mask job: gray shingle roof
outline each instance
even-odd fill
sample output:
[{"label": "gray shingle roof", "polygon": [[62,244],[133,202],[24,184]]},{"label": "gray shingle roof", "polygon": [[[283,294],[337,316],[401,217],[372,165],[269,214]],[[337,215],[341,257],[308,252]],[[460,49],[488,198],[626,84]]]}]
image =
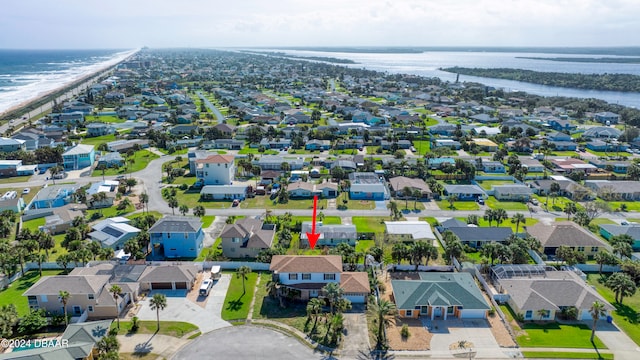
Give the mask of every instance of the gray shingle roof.
[{"label": "gray shingle roof", "polygon": [[96,294],[100,292],[110,279],[110,275],[76,276],[72,275],[58,275],[54,276],[43,276],[38,282],[32,286],[23,294],[24,296],[33,295],[58,295],[61,289],[67,291],[72,295],[77,294]]},{"label": "gray shingle roof", "polygon": [[396,306],[400,309],[413,309],[417,306],[461,306],[465,309],[482,309],[486,310],[490,309],[480,290],[476,285],[472,276],[468,273],[420,273],[421,280],[391,280]]},{"label": "gray shingle roof", "polygon": [[486,195],[485,193],[479,186],[475,185],[445,185],[445,191],[449,194],[467,194],[482,195]]},{"label": "gray shingle roof", "polygon": [[166,216],[157,222],[149,229],[148,233],[176,233],[193,232],[197,232],[202,226],[201,219],[193,217],[171,216]]},{"label": "gray shingle roof", "polygon": [[492,241],[503,241],[513,234],[511,227],[474,227],[464,226],[462,227],[451,227],[447,229],[455,234],[462,242],[485,241],[489,242]]},{"label": "gray shingle roof", "polygon": [[580,246],[589,247],[604,247],[608,246],[604,242],[588,231],[573,222],[565,221],[551,224],[539,223],[526,228],[526,231],[532,236],[539,240],[543,247],[556,247],[563,246],[576,247]]}]

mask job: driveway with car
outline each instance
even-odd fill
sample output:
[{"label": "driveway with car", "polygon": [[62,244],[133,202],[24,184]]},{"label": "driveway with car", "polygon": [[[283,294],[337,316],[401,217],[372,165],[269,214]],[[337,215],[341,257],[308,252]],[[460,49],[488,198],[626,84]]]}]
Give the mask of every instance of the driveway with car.
[{"label": "driveway with car", "polygon": [[223,274],[221,278],[216,282],[210,292],[209,297],[204,308],[187,299],[186,294],[182,291],[163,291],[161,290],[151,291],[145,299],[140,301],[141,306],[136,316],[141,320],[156,320],[156,311],[150,308],[149,301],[153,294],[159,292],[167,295],[167,305],[164,310],[160,310],[160,321],[181,321],[191,323],[199,327],[201,332],[204,333],[232,325],[221,319],[221,312],[224,301],[231,278],[230,274]]}]

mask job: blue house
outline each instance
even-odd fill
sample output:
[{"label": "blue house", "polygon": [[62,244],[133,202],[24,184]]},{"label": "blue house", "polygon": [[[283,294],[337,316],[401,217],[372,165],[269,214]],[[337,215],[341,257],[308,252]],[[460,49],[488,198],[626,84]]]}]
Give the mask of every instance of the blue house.
[{"label": "blue house", "polygon": [[484,173],[505,173],[506,171],[505,167],[501,162],[495,161],[486,161],[482,163]]},{"label": "blue house", "polygon": [[95,137],[102,136],[115,133],[115,127],[109,124],[104,123],[94,122],[95,123],[90,123],[86,125],[87,131],[87,137]]},{"label": "blue house", "polygon": [[202,229],[202,224],[200,218],[177,216],[166,216],[154,224],[148,231],[152,249],[151,257],[155,259],[168,258],[196,258],[199,254],[203,247],[204,233]]},{"label": "blue house", "polygon": [[315,139],[313,140],[309,140],[305,145],[305,150],[309,150],[311,151],[318,150],[329,150],[331,146],[331,144],[329,140],[319,140]]},{"label": "blue house", "polygon": [[576,125],[572,124],[569,120],[565,119],[560,119],[553,117],[547,119],[547,124],[553,129],[557,131],[571,130],[575,130],[577,127]]},{"label": "blue house", "polygon": [[64,168],[66,170],[78,170],[93,165],[95,158],[95,150],[93,145],[84,145],[80,144],[73,147],[62,154],[63,158]]},{"label": "blue house", "polygon": [[481,198],[486,198],[487,196],[485,192],[479,186],[475,185],[445,185],[444,190],[444,196],[456,196],[457,200],[462,201],[475,201]]},{"label": "blue house", "polygon": [[350,186],[349,192],[351,200],[370,200],[381,201],[389,199],[390,195],[385,185],[384,184],[375,173],[359,173],[358,172],[349,174]]},{"label": "blue house", "polygon": [[42,188],[27,207],[28,210],[54,208],[64,206],[72,201],[72,195],[75,193],[77,186],[73,185],[53,185]]}]

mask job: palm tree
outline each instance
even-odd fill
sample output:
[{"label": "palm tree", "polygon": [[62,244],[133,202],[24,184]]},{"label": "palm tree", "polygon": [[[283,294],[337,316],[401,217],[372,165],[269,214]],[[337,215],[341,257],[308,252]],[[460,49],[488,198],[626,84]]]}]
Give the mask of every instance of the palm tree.
[{"label": "palm tree", "polygon": [[67,309],[67,303],[71,296],[68,291],[64,290],[60,290],[62,291],[59,291],[59,300],[62,304],[63,306],[64,314],[65,326],[69,325],[68,324]]},{"label": "palm tree", "polygon": [[408,209],[408,199],[413,193],[412,189],[408,186],[406,186],[402,189],[402,193],[405,199],[405,209]]},{"label": "palm tree", "polygon": [[159,293],[157,293],[153,295],[152,299],[150,299],[150,307],[152,310],[156,310],[157,314],[157,330],[159,331],[160,326],[159,317],[159,311],[164,309],[167,305],[166,295]]},{"label": "palm tree", "polygon": [[100,163],[96,168],[96,170],[101,170],[103,178],[103,181],[105,181],[105,172],[107,168],[106,164],[102,163]]},{"label": "palm tree", "polygon": [[593,324],[592,329],[590,340],[593,344],[595,335],[596,330],[597,322],[599,319],[607,314],[604,303],[598,302],[600,301],[594,301],[589,311],[591,315],[593,320]]},{"label": "palm tree", "polygon": [[319,298],[314,298],[310,299],[307,305],[307,313],[309,314],[313,314],[314,318],[314,323],[312,329],[311,333],[312,332],[316,329],[317,321],[320,312],[322,311],[323,303]]},{"label": "palm tree", "polygon": [[245,265],[239,267],[236,271],[236,275],[238,278],[242,278],[243,290],[243,295],[246,293],[245,282],[248,278],[248,274],[252,272],[251,268]]},{"label": "palm tree", "polygon": [[53,167],[52,167],[49,169],[54,186],[55,184],[55,179],[56,175],[57,175],[64,171],[62,167],[58,165]]},{"label": "palm tree", "polygon": [[204,206],[200,205],[196,206],[191,210],[193,211],[193,215],[197,217],[203,217],[206,213]]},{"label": "palm tree", "polygon": [[329,302],[330,307],[330,311],[333,315],[334,311],[334,307],[338,300],[342,298],[344,294],[344,289],[337,283],[331,282],[333,283],[329,283],[322,288],[324,295]]},{"label": "palm tree", "polygon": [[172,215],[175,215],[175,208],[177,208],[179,206],[177,198],[174,196],[170,196],[167,200],[168,207],[169,206],[172,210]]},{"label": "palm tree", "polygon": [[414,198],[414,210],[417,210],[417,200],[421,198],[422,196],[422,192],[418,189],[414,189],[413,194],[412,194]]},{"label": "palm tree", "polygon": [[496,221],[498,227],[499,226],[500,226],[503,221],[507,219],[508,219],[508,215],[505,209],[500,208],[494,210],[494,216],[495,216],[494,220]]},{"label": "palm tree", "polygon": [[615,273],[609,277],[605,283],[605,285],[614,292],[615,296],[615,301],[621,304],[625,296],[631,296],[635,293],[637,289],[635,283],[628,274],[618,272],[620,273]]},{"label": "palm tree", "polygon": [[142,206],[147,206],[146,209],[147,214],[148,212],[149,195],[145,192],[144,192],[140,194],[139,199],[140,203],[144,205]]},{"label": "palm tree", "polygon": [[516,229],[515,233],[517,234],[519,229],[519,225],[522,223],[526,223],[526,219],[524,215],[522,213],[518,213],[514,214],[510,222],[516,224]]},{"label": "palm tree", "polygon": [[377,320],[378,327],[377,336],[377,341],[376,348],[381,349],[385,340],[384,334],[385,328],[390,322],[390,317],[395,316],[397,309],[394,303],[383,299],[382,299],[375,301],[375,300],[371,302],[368,310]]},{"label": "palm tree", "polygon": [[179,206],[179,211],[184,217],[189,211],[189,209],[187,205],[183,204]]},{"label": "palm tree", "polygon": [[120,286],[116,285],[112,285],[108,291],[112,294],[115,301],[117,327],[119,330],[119,320],[118,301],[119,295],[121,294],[122,290]]}]

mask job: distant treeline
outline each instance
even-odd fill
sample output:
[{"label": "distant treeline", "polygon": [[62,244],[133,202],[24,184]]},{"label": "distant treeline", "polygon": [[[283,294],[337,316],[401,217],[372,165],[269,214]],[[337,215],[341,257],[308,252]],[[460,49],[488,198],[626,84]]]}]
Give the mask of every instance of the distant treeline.
[{"label": "distant treeline", "polygon": [[356,62],[352,60],[348,59],[344,59],[329,57],[307,56],[300,56],[292,55],[281,52],[273,52],[260,51],[256,52],[249,52],[256,54],[262,54],[266,55],[283,57],[295,59],[311,60],[342,64],[356,64]]},{"label": "distant treeline", "polygon": [[400,47],[286,47],[283,49],[308,51],[329,52],[356,53],[379,53],[402,54],[421,53],[425,51],[424,49],[411,47],[410,48]]},{"label": "distant treeline", "polygon": [[450,67],[441,69],[448,72],[466,75],[482,77],[503,79],[519,81],[544,85],[571,88],[611,91],[632,92],[640,92],[640,76],[627,74],[588,74],[545,72],[540,72],[520,69],[498,68],[485,69],[479,68]]},{"label": "distant treeline", "polygon": [[542,60],[564,62],[589,63],[631,63],[633,64],[640,63],[640,58],[635,57],[633,58],[613,58],[609,57],[591,58],[585,58],[563,57],[555,57],[551,58],[543,57],[517,57],[515,58],[538,60]]}]

